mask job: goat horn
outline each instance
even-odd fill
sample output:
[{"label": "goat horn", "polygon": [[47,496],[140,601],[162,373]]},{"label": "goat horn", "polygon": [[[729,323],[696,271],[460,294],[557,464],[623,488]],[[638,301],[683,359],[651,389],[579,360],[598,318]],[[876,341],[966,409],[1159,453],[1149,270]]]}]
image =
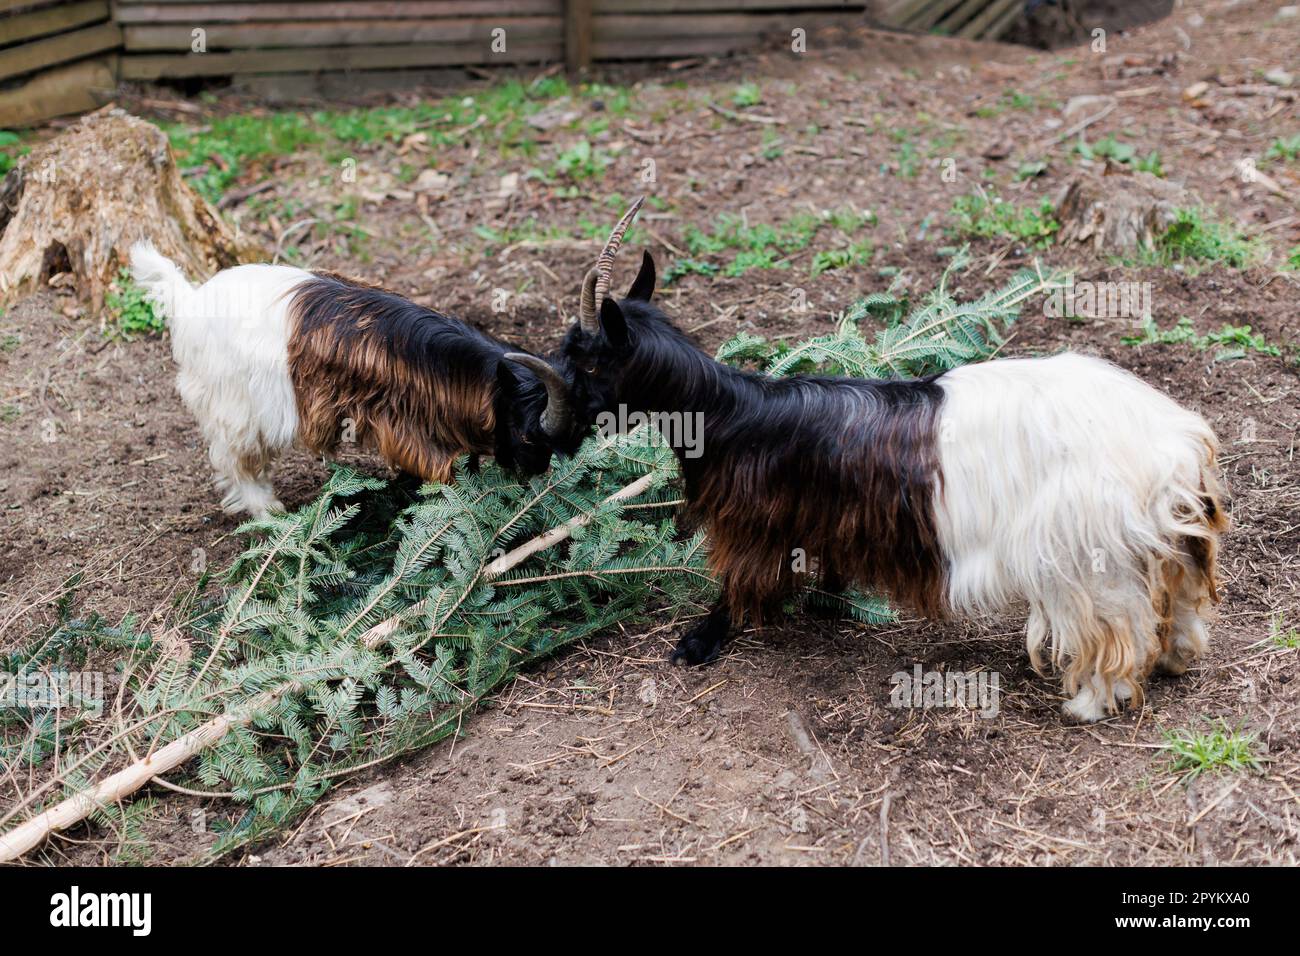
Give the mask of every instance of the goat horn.
[{"label": "goat horn", "polygon": [[599,331],[599,323],[595,290],[599,275],[598,268],[592,267],[585,276],[583,283],[580,302],[579,321],[580,326],[584,332],[593,333]]},{"label": "goat horn", "polygon": [[542,429],[549,437],[558,437],[566,431],[572,419],[572,412],[570,407],[568,386],[562,376],[547,362],[539,357],[525,353],[507,353],[503,357],[508,360],[531,370],[544,384],[548,397],[547,405],[541,416],[540,423]]},{"label": "goat horn", "polygon": [[619,246],[623,245],[623,237],[641,209],[641,204],[646,200],[645,196],[637,196],[637,202],[632,203],[610,235],[610,241],[606,242],[595,264],[597,275],[591,310],[594,319],[595,313],[610,291],[610,279],[614,273],[614,258],[619,252]]}]

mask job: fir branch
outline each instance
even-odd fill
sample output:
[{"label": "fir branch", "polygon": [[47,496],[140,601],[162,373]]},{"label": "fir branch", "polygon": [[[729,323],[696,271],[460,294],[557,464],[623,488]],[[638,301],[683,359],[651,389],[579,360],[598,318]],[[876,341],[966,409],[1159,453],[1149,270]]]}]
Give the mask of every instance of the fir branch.
[{"label": "fir branch", "polygon": [[[154,752],[28,820],[0,838],[0,862],[14,861],[43,841],[52,832],[62,831],[105,807],[115,805],[156,777],[177,768],[253,722],[257,716],[286,696],[304,693],[308,686],[304,680],[290,680],[233,707]],[[566,540],[576,529],[592,522],[592,514],[582,514],[522,545],[475,576],[500,576],[544,549]],[[242,589],[232,612],[227,613],[226,622],[234,622],[271,564],[272,557],[287,545],[288,535],[281,535],[274,543],[248,586]],[[650,472],[606,498],[604,505],[634,498],[650,488],[660,476]],[[366,631],[360,642],[369,651],[385,642],[397,627],[398,619],[390,619]],[[197,685],[229,635],[232,624],[221,629],[215,647],[189,688]],[[334,697],[325,706],[340,717],[347,708],[345,702]],[[444,624],[469,595],[467,587],[459,600],[439,617]],[[350,695],[356,692],[355,686],[347,691]]]}]

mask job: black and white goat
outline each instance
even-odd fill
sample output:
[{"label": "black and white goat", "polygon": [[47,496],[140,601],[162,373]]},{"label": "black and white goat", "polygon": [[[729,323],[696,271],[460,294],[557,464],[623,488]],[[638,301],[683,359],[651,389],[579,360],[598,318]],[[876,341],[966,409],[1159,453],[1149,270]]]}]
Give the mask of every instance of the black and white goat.
[{"label": "black and white goat", "polygon": [[296,442],[319,454],[331,454],[343,438],[372,443],[389,466],[430,481],[449,481],[456,456],[492,454],[501,465],[530,475],[546,470],[553,450],[570,455],[584,435],[571,413],[567,386],[551,365],[470,326],[377,288],[337,276],[280,265],[256,264],[227,268],[199,287],[192,286],[174,263],[143,242],[132,249],[132,276],[167,318],[178,375],[178,390],[203,430],[225,510],[258,514],[280,509],[268,472],[274,458]]},{"label": "black and white goat", "polygon": [[608,298],[608,262],[587,275],[580,313],[561,350],[584,418],[603,411],[702,414],[703,454],[678,454],[690,517],[707,528],[723,595],[709,616],[680,639],[672,660],[697,665],[717,657],[737,616],[773,613],[800,581],[794,556],[805,555],[832,591],[852,582],[885,592],[932,615],[991,613],[1020,601],[1028,604],[1027,649],[1040,671],[1044,644],[1064,676],[1066,714],[1091,722],[1141,694],[1142,681],[1155,666],[1179,674],[1206,648],[1205,612],[1217,598],[1215,568],[1218,539],[1228,524],[1220,503],[1215,434],[1201,417],[1111,363],[1077,354],[984,362],[917,380],[877,381],[805,376],[776,379],[723,366],[699,350],[651,302],[656,272],[648,252],[626,299]]}]

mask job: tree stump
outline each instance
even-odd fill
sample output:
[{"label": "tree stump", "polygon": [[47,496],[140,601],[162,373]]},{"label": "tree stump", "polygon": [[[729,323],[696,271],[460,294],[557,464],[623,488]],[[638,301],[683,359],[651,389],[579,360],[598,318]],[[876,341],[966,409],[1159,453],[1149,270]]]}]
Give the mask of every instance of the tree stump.
[{"label": "tree stump", "polygon": [[182,180],[165,134],[155,126],[116,107],[104,107],[22,157],[0,185],[0,301],[25,294],[67,272],[60,284],[69,284],[98,311],[117,270],[128,263],[130,246],[146,238],[190,276],[205,276],[259,254],[258,248],[236,235],[211,206]]},{"label": "tree stump", "polygon": [[1056,208],[1056,218],[1062,224],[1057,236],[1058,243],[1090,243],[1096,254],[1130,254],[1142,248],[1151,248],[1176,220],[1179,210],[1200,205],[1188,189],[1144,172],[1129,172],[1108,163],[1101,176],[1081,175],[1067,186]]}]

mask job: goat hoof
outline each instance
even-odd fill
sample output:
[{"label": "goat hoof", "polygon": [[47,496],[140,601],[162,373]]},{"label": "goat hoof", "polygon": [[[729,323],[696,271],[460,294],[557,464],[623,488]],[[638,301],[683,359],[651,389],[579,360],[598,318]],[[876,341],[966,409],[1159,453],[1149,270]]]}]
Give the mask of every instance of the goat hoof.
[{"label": "goat hoof", "polygon": [[718,644],[708,644],[695,638],[687,636],[680,641],[670,656],[670,663],[676,666],[698,666],[711,663],[718,658],[722,647]]}]

